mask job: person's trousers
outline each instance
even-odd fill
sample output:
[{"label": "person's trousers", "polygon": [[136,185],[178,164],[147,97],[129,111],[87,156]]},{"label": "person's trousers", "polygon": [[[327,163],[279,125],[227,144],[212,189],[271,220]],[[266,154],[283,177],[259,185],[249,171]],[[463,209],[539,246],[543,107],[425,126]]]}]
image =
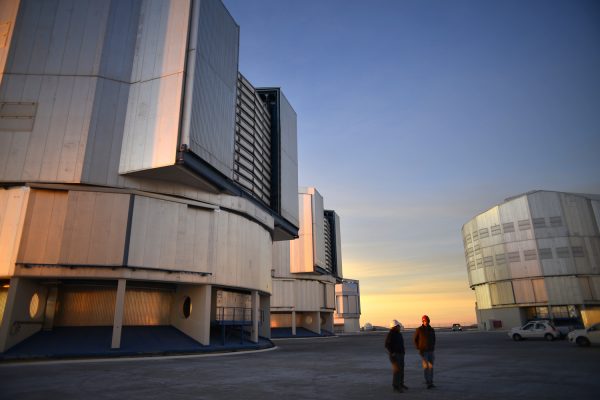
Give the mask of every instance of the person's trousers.
[{"label": "person's trousers", "polygon": [[395,389],[401,389],[401,386],[404,385],[404,353],[394,353],[390,355],[390,361],[392,365],[393,377],[392,384]]},{"label": "person's trousers", "polygon": [[424,376],[425,380],[428,385],[433,384],[433,373],[434,355],[434,351],[424,351],[420,353],[422,360],[422,364],[424,372]]}]

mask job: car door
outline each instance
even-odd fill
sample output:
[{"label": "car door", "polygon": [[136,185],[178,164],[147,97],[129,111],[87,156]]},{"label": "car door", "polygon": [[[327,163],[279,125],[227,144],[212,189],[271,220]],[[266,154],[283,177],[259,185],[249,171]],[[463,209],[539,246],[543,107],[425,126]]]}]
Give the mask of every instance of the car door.
[{"label": "car door", "polygon": [[541,338],[543,338],[546,332],[546,325],[542,323],[535,323],[535,325],[532,333],[532,337]]},{"label": "car door", "polygon": [[534,329],[535,325],[534,323],[526,323],[521,329],[519,333],[525,338],[529,338],[533,336]]},{"label": "car door", "polygon": [[600,344],[600,324],[596,324],[587,329],[587,335],[591,343],[596,344]]}]

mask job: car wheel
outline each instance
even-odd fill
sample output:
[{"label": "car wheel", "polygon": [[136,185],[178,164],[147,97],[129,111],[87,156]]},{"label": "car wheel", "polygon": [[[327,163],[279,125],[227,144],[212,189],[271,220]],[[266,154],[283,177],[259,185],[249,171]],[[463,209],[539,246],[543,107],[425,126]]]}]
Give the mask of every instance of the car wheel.
[{"label": "car wheel", "polygon": [[513,337],[512,337],[514,341],[518,341],[522,340],[522,339],[521,335],[517,334],[513,334]]},{"label": "car wheel", "polygon": [[581,346],[582,347],[586,347],[590,346],[590,342],[587,338],[583,337],[578,337],[576,340],[577,345]]},{"label": "car wheel", "polygon": [[544,338],[548,341],[552,341],[554,340],[554,336],[552,334],[548,333],[546,334],[545,334]]}]

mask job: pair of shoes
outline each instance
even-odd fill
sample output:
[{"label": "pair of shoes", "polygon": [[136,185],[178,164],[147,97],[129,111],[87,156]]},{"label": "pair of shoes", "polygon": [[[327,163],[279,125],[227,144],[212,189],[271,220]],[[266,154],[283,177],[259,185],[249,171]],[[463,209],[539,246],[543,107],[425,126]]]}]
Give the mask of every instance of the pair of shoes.
[{"label": "pair of shoes", "polygon": [[410,389],[408,387],[403,384],[401,386],[402,389],[406,390]]},{"label": "pair of shoes", "polygon": [[427,385],[427,389],[430,389],[435,388],[435,385],[432,383],[431,383]]},{"label": "pair of shoes", "polygon": [[393,389],[394,392],[402,393],[403,391],[402,387],[398,387],[394,386]]}]

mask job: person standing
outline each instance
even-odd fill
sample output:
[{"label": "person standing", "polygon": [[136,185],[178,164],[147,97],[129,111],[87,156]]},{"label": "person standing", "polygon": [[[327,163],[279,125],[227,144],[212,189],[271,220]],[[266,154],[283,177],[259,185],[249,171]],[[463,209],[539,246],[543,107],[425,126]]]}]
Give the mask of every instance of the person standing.
[{"label": "person standing", "polygon": [[393,376],[392,383],[394,391],[401,392],[405,389],[409,389],[404,384],[404,364],[405,350],[403,338],[401,331],[401,325],[397,320],[393,320],[390,324],[390,329],[386,337],[385,343],[385,347],[389,355],[389,358],[392,365]]},{"label": "person standing", "polygon": [[435,330],[430,325],[430,318],[426,315],[422,315],[422,325],[416,329],[413,340],[416,347],[421,357],[425,380],[428,389],[434,388],[433,379],[434,349],[435,351]]}]

